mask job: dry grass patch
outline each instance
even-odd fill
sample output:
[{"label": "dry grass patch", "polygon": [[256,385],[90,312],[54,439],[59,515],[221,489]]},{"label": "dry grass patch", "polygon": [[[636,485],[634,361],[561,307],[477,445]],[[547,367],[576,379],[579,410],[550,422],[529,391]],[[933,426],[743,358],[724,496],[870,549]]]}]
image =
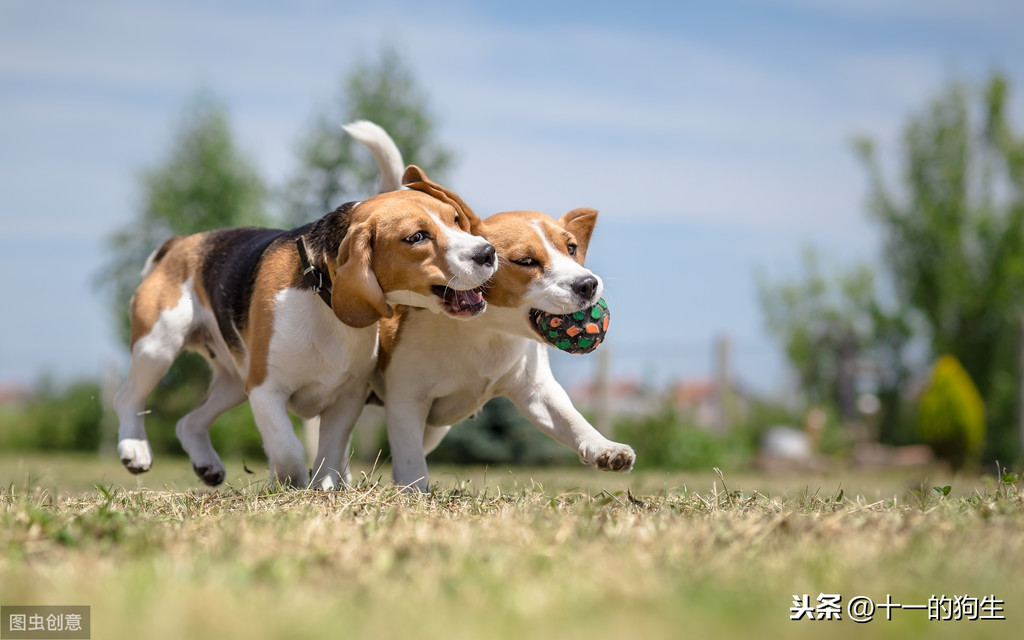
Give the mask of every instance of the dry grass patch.
[{"label": "dry grass patch", "polygon": [[[91,604],[94,638],[220,638],[371,637],[518,638],[522,637],[589,638],[624,634],[640,638],[717,637],[906,637],[910,635],[1008,637],[1021,619],[1024,588],[1013,574],[1024,562],[1024,505],[1012,482],[953,498],[931,490],[879,499],[806,491],[783,495],[727,490],[718,476],[701,489],[665,488],[656,492],[553,490],[527,480],[507,488],[464,481],[426,496],[404,494],[367,479],[356,489],[339,492],[285,491],[262,484],[218,491],[98,489],[74,496],[12,486],[0,492],[0,598],[3,604]],[[893,620],[868,623],[788,620],[794,594],[822,592],[924,604],[932,594],[995,595],[1005,601],[1007,621],[928,622],[924,611],[893,611]]]}]

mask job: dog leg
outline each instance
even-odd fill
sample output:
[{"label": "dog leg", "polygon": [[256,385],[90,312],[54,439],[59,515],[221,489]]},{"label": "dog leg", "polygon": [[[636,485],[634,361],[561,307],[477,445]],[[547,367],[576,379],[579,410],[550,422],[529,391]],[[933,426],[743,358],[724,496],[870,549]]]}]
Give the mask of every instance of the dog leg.
[{"label": "dog leg", "polygon": [[428,491],[428,478],[424,447],[425,436],[424,427],[429,409],[426,405],[389,396],[385,402],[387,421],[387,429],[393,464],[393,477],[395,484],[411,490]]},{"label": "dog leg", "polygon": [[225,370],[215,367],[213,377],[206,396],[200,405],[181,419],[176,426],[176,434],[184,449],[189,456],[196,474],[208,485],[215,486],[223,482],[225,475],[225,468],[211,442],[209,430],[214,420],[226,411],[239,405],[246,399],[243,383],[238,377]]},{"label": "dog leg", "polygon": [[349,469],[350,442],[353,429],[365,403],[367,393],[364,384],[348,393],[342,393],[336,401],[321,414],[317,454],[314,464],[312,487],[327,490],[351,485],[351,473]]},{"label": "dog leg", "polygon": [[530,365],[524,368],[528,381],[516,385],[506,394],[526,417],[541,431],[575,451],[582,462],[603,471],[629,472],[635,463],[635,453],[631,447],[607,439],[591,425],[573,405],[565,390],[558,384],[551,372],[546,353],[541,352],[539,357],[531,357]]},{"label": "dog leg", "polygon": [[133,346],[130,368],[124,383],[114,397],[114,406],[119,420],[118,441],[118,455],[126,469],[133,474],[143,473],[151,468],[153,460],[152,450],[148,441],[144,424],[146,400],[152,391],[167,372],[181,349],[184,339],[172,340],[176,336],[154,332],[136,341]]},{"label": "dog leg", "polygon": [[263,440],[264,449],[267,454],[271,473],[282,484],[303,488],[308,486],[309,475],[305,462],[305,456],[302,443],[295,432],[286,407],[287,394],[263,385],[249,391],[249,399],[254,418]]}]

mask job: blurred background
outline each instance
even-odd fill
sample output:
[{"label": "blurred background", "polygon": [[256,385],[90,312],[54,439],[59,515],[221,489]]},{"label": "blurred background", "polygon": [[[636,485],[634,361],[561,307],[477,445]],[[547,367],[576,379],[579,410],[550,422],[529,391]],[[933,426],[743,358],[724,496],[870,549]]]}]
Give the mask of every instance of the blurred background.
[{"label": "blurred background", "polygon": [[[555,373],[597,427],[638,448],[640,466],[696,467],[757,465],[769,469],[916,465],[937,459],[956,468],[1020,462],[1024,336],[1024,38],[1024,5],[1007,0],[673,3],[593,1],[495,3],[445,2],[8,2],[0,4],[0,352],[0,449],[113,450],[117,425],[105,407],[127,368],[126,305],[145,257],[169,235],[243,223],[292,227],[375,191],[373,159],[343,136],[339,125],[359,117],[374,120],[391,131],[407,159],[459,193],[479,215],[526,207],[557,215],[584,205],[601,211],[587,264],[605,279],[612,320],[607,342],[593,356],[554,355]],[[495,402],[472,426],[454,430],[434,459],[458,462],[549,463],[574,459],[526,424],[507,403]],[[152,397],[148,431],[157,451],[180,453],[172,425],[203,396],[207,377],[200,358],[184,356]],[[222,453],[259,456],[261,443],[245,406],[214,425],[215,442]],[[359,455],[372,459],[386,442],[372,413],[360,431]]]}]

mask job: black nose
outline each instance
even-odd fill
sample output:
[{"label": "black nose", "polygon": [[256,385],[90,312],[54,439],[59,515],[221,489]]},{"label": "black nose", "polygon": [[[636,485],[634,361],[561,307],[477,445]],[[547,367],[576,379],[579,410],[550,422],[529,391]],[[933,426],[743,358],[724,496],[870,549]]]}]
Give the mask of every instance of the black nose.
[{"label": "black nose", "polygon": [[482,248],[472,258],[475,263],[482,266],[493,266],[496,254],[493,245],[487,244]]},{"label": "black nose", "polygon": [[598,285],[598,281],[595,276],[589,275],[576,280],[572,285],[572,289],[582,300],[589,300],[593,297]]}]

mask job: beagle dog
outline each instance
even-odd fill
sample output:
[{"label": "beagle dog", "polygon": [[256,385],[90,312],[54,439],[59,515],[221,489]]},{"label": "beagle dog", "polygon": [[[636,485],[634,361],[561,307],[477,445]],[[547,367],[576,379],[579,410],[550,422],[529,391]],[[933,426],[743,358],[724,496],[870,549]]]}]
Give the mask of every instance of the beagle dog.
[{"label": "beagle dog", "polygon": [[[210,486],[222,483],[226,471],[209,438],[209,427],[217,416],[248,399],[274,476],[283,483],[306,486],[310,481],[302,446],[287,412],[307,419],[320,418],[319,459],[343,459],[351,432],[369,394],[368,382],[377,361],[377,320],[394,316],[396,308],[426,308],[446,317],[462,319],[479,315],[486,306],[479,289],[497,270],[496,250],[485,240],[470,232],[480,221],[456,194],[430,181],[422,171],[413,165],[404,175],[391,173],[381,188],[409,187],[343,205],[316,221],[294,229],[230,228],[170,238],[149,257],[131,304],[131,362],[127,379],[114,398],[119,425],[118,455],[131,473],[147,472],[154,461],[143,423],[146,399],[183,348],[197,351],[209,361],[214,373],[206,399],[177,423],[176,433],[200,478]],[[360,137],[377,155],[392,140],[376,125],[361,123]],[[339,484],[336,474],[327,484]]]},{"label": "beagle dog", "polygon": [[[424,491],[429,487],[425,454],[437,446],[452,425],[473,415],[492,397],[507,396],[538,429],[575,451],[582,462],[602,470],[629,472],[636,458],[631,447],[611,441],[598,432],[575,407],[550,370],[547,346],[533,330],[528,316],[533,308],[560,315],[591,307],[601,298],[603,281],[583,265],[598,214],[594,209],[575,209],[557,220],[536,211],[517,211],[495,214],[481,221],[478,232],[494,246],[502,265],[483,289],[486,309],[468,325],[461,318],[403,305],[379,323],[380,350],[377,369],[370,381],[374,391],[384,401],[395,483]],[[377,156],[385,183],[402,172],[401,156]]]}]

